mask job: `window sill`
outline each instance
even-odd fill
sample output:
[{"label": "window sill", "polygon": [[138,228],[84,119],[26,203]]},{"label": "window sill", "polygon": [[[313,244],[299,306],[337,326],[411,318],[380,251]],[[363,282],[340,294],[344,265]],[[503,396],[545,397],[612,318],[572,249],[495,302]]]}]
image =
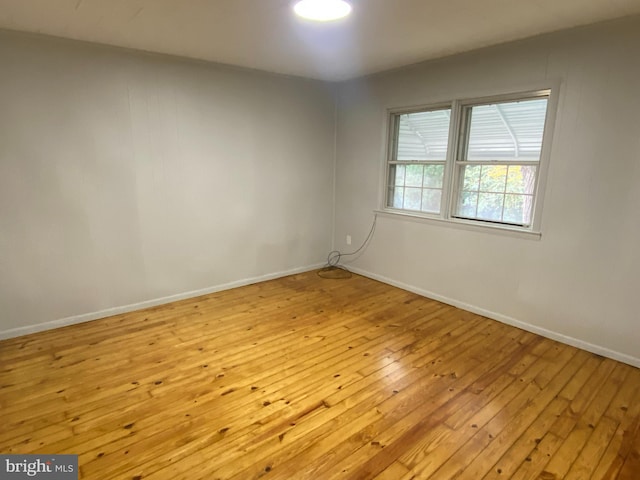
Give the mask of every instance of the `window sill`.
[{"label": "window sill", "polygon": [[379,216],[393,219],[444,226],[476,232],[489,233],[533,240],[540,240],[542,235],[539,231],[526,230],[512,227],[497,225],[485,225],[459,219],[446,219],[403,211],[388,209],[373,211]]}]

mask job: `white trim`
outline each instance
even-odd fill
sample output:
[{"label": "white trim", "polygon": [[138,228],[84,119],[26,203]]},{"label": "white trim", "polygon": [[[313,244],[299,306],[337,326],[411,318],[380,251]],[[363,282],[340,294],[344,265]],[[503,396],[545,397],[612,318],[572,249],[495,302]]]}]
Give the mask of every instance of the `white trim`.
[{"label": "white trim", "polygon": [[394,146],[396,123],[394,120],[394,114],[388,109],[384,110],[384,115],[382,123],[383,131],[382,136],[383,154],[381,157],[378,182],[379,187],[377,204],[381,210],[386,208],[389,183],[389,167],[388,163],[390,158],[392,158]]},{"label": "white trim", "polygon": [[37,324],[0,331],[0,340],[17,337],[29,334],[86,322],[111,316],[130,312],[195,297],[261,282],[321,268],[325,263],[321,263],[299,268],[252,277],[206,288],[163,297],[132,304],[64,318]]},{"label": "white trim", "polygon": [[556,126],[556,120],[558,117],[559,101],[562,87],[562,81],[558,81],[550,83],[550,91],[547,104],[547,112],[543,134],[543,140],[539,167],[536,172],[536,190],[534,194],[534,203],[532,211],[533,220],[532,227],[533,230],[541,230],[542,222],[543,203],[545,196],[548,174],[552,160],[551,155],[553,144],[553,139]]},{"label": "white trim", "polygon": [[455,161],[456,157],[460,134],[459,130],[461,109],[460,109],[458,100],[454,100],[451,105],[451,111],[447,152],[442,187],[441,208],[438,218],[444,220],[450,220],[450,213],[454,200],[453,194],[455,190],[454,185],[456,173]]},{"label": "white trim", "polygon": [[511,236],[517,238],[523,238],[541,240],[542,233],[537,231],[526,230],[516,227],[511,228],[506,225],[495,226],[484,225],[480,222],[476,220],[467,220],[455,218],[447,219],[443,219],[438,216],[419,213],[411,213],[410,211],[385,209],[386,210],[373,210],[382,217],[402,221],[410,221],[418,223],[433,224],[441,226],[446,226],[471,231]]},{"label": "white trim", "polygon": [[349,266],[349,270],[353,272],[364,276],[420,295],[492,319],[562,343],[596,354],[640,368],[640,358],[625,354],[572,337],[540,327],[524,322],[508,316],[491,311],[410,285],[396,281],[381,275],[375,274],[353,266]]}]

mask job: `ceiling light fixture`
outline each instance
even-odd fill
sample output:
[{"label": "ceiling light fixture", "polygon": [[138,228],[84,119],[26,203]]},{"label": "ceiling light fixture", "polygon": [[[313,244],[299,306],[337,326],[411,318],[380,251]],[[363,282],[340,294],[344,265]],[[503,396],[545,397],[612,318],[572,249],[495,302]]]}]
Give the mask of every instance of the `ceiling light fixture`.
[{"label": "ceiling light fixture", "polygon": [[345,17],[351,12],[352,8],[350,4],[343,0],[300,0],[295,4],[294,9],[295,13],[299,16],[306,19],[322,22],[336,20]]}]

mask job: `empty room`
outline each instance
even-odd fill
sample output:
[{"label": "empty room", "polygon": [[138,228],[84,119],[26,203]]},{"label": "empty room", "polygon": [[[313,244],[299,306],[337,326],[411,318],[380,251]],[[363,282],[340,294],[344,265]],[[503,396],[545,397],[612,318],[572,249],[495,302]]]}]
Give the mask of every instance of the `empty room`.
[{"label": "empty room", "polygon": [[103,480],[254,479],[498,480],[639,479],[640,471],[640,0],[455,0],[0,0],[0,480],[35,478]]}]

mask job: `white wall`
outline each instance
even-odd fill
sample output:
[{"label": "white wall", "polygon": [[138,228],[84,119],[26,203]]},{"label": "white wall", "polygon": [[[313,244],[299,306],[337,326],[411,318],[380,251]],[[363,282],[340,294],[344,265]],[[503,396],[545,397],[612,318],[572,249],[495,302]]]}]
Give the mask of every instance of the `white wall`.
[{"label": "white wall", "polygon": [[640,17],[627,19],[531,39],[419,65],[342,84],[339,90],[335,246],[346,252],[345,234],[351,234],[356,245],[366,236],[374,209],[381,207],[379,187],[384,163],[386,108],[425,104],[446,99],[512,91],[547,80],[562,81],[543,214],[541,240],[527,239],[379,216],[374,238],[365,253],[352,264],[358,271],[529,329],[640,366],[640,160]]},{"label": "white wall", "polygon": [[205,289],[215,289],[321,264],[331,246],[333,187],[335,95],[326,84],[73,42],[0,31],[0,338],[121,311],[125,306]]}]

